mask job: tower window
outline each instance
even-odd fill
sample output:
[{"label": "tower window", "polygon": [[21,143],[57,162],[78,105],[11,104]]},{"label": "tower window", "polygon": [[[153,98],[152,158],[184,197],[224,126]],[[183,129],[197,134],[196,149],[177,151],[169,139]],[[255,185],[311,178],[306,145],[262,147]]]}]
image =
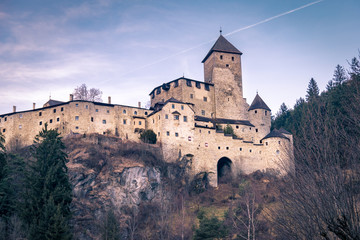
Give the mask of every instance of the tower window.
[{"label": "tower window", "polygon": [[179,135],[176,131],[175,136],[176,137],[180,136]]},{"label": "tower window", "polygon": [[[39,112],[39,116],[42,116],[42,112]],[[6,122],[6,117],[5,120]]]},{"label": "tower window", "polygon": [[94,110],[97,112],[99,112],[99,109]]},{"label": "tower window", "polygon": [[134,115],[137,115],[137,111],[134,111]]},{"label": "tower window", "polygon": [[102,120],[102,123],[105,124],[106,124],[106,120]]},{"label": "tower window", "polygon": [[42,121],[41,122],[40,120],[39,125],[42,125]]},{"label": "tower window", "polygon": [[187,116],[183,116],[183,121],[186,122],[187,122]]},{"label": "tower window", "polygon": [[251,148],[249,151],[250,152],[252,152]]},{"label": "tower window", "polygon": [[126,110],[123,110],[123,114],[126,114]]},{"label": "tower window", "polygon": [[208,84],[205,84],[205,89],[206,91],[210,91],[210,88]]},{"label": "tower window", "polygon": [[91,122],[95,121],[94,120],[92,116],[91,118]]},{"label": "tower window", "polygon": [[226,150],[229,150],[229,147],[226,147]]},{"label": "tower window", "polygon": [[148,115],[148,113],[149,112],[145,111],[145,115]]},{"label": "tower window", "polygon": [[192,86],[191,81],[190,80],[186,80],[186,85],[190,87]]},{"label": "tower window", "polygon": [[229,64],[226,64],[226,67],[229,67]]},{"label": "tower window", "polygon": [[53,121],[51,118],[49,122],[52,123]]},{"label": "tower window", "polygon": [[2,131],[3,133],[7,131],[6,130],[5,127]]},{"label": "tower window", "polygon": [[76,105],[77,108],[79,106],[77,102]]},{"label": "tower window", "polygon": [[200,83],[198,82],[196,82],[196,87],[200,89],[201,87]]},{"label": "tower window", "polygon": [[168,131],[166,133],[168,137],[170,134],[170,132]]},{"label": "tower window", "polygon": [[126,125],[126,119],[124,119],[123,122],[124,125]]},{"label": "tower window", "polygon": [[142,123],[143,122],[139,121],[139,125],[142,125]]},{"label": "tower window", "polygon": [[109,109],[108,111],[107,109],[107,113],[110,113]]},{"label": "tower window", "polygon": [[234,61],[234,57],[232,57],[232,61]]},{"label": "tower window", "polygon": [[61,107],[61,111],[65,110],[63,109],[65,108]]},{"label": "tower window", "polygon": [[267,115],[267,111],[265,111],[265,117]]},{"label": "tower window", "polygon": [[219,145],[218,147],[219,151],[221,148]]},{"label": "tower window", "polygon": [[60,120],[60,118],[59,118],[56,119],[58,123]]},{"label": "tower window", "polygon": [[223,60],[223,55],[220,55],[220,60]]},{"label": "tower window", "polygon": [[254,129],[256,130],[257,133],[258,131],[258,129]]},{"label": "tower window", "polygon": [[172,103],[172,109],[176,108],[175,107],[174,103],[173,105]]},{"label": "tower window", "polygon": [[75,120],[78,121],[79,120],[79,116],[75,116]]},{"label": "tower window", "polygon": [[241,151],[242,151],[242,148],[238,149]]},{"label": "tower window", "polygon": [[255,110],[255,114],[257,114],[257,110]]},{"label": "tower window", "polygon": [[193,99],[194,97],[194,95],[192,94],[190,94],[190,98]]},{"label": "tower window", "polygon": [[207,97],[203,97],[203,101],[207,102]]}]

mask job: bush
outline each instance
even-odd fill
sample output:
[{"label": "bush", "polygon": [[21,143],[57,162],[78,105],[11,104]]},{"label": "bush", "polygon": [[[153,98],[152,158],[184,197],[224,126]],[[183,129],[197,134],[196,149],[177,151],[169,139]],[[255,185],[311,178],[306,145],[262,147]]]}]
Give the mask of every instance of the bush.
[{"label": "bush", "polygon": [[140,139],[145,143],[155,144],[157,140],[157,137],[153,130],[147,130],[143,132],[142,132],[140,136]]},{"label": "bush", "polygon": [[224,134],[229,135],[234,135],[234,131],[231,125],[228,124],[225,128],[224,130]]}]

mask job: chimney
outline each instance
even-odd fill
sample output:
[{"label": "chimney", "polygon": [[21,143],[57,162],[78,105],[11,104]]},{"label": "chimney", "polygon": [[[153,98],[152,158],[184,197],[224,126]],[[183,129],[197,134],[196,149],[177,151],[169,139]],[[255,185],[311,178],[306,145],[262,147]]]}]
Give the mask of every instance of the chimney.
[{"label": "chimney", "polygon": [[33,103],[33,109],[34,111],[36,107],[36,103]]},{"label": "chimney", "polygon": [[13,106],[13,111],[15,114],[16,110],[16,106]]},{"label": "chimney", "polygon": [[70,101],[73,101],[73,94],[70,94]]},{"label": "chimney", "polygon": [[108,96],[108,104],[111,104],[111,96]]},{"label": "chimney", "polygon": [[141,102],[138,102],[138,107],[141,108]]}]

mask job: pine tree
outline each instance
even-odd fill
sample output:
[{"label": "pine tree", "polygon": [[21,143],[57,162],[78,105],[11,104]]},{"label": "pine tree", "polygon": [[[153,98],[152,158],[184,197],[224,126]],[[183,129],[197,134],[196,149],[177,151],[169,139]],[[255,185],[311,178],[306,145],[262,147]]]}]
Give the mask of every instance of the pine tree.
[{"label": "pine tree", "polygon": [[[351,78],[353,78],[357,75],[358,77],[360,74],[360,64],[359,60],[355,57],[351,60],[350,67],[351,71],[349,73]],[[360,51],[359,53],[359,58],[360,56]]]},{"label": "pine tree", "polygon": [[36,161],[31,164],[27,181],[27,188],[25,202],[23,210],[24,221],[28,224],[29,230],[29,239],[71,239],[68,223],[70,216],[70,204],[72,199],[71,190],[71,186],[67,174],[67,156],[64,151],[65,147],[57,130],[48,130],[46,124],[44,129],[36,136],[32,150],[32,155]]},{"label": "pine tree", "polygon": [[332,81],[334,86],[338,86],[340,85],[347,79],[345,70],[342,66],[338,64],[336,67],[334,72]]},{"label": "pine tree", "polygon": [[319,89],[317,83],[314,79],[315,78],[311,78],[310,82],[309,82],[307,90],[306,99],[308,101],[315,99],[319,96]]}]

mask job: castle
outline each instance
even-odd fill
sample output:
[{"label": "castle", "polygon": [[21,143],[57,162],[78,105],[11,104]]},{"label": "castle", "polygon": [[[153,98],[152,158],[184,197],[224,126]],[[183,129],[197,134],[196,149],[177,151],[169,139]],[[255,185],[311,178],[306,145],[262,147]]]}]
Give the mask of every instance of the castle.
[{"label": "castle", "polygon": [[7,148],[30,145],[36,135],[47,123],[49,128],[57,128],[62,135],[94,133],[113,135],[125,140],[139,141],[140,133],[147,129],[153,130],[157,135],[158,143],[161,147],[166,161],[175,161],[182,157],[188,158],[191,163],[190,171],[194,175],[200,172],[210,172],[210,184],[216,186],[221,178],[228,174],[235,174],[240,172],[248,174],[258,170],[284,174],[292,168],[292,154],[293,142],[292,135],[284,129],[270,131],[271,119],[271,111],[258,94],[249,106],[243,95],[241,60],[242,53],[220,34],[218,39],[202,61],[204,65],[204,81],[199,81],[182,77],[156,87],[150,92],[151,104],[150,109],[135,107],[112,104],[110,96],[107,103],[74,100],[71,94],[68,102],[50,100],[40,108],[36,108],[34,103],[32,110],[17,112],[15,105],[12,113],[0,114],[0,131],[5,136]]}]

